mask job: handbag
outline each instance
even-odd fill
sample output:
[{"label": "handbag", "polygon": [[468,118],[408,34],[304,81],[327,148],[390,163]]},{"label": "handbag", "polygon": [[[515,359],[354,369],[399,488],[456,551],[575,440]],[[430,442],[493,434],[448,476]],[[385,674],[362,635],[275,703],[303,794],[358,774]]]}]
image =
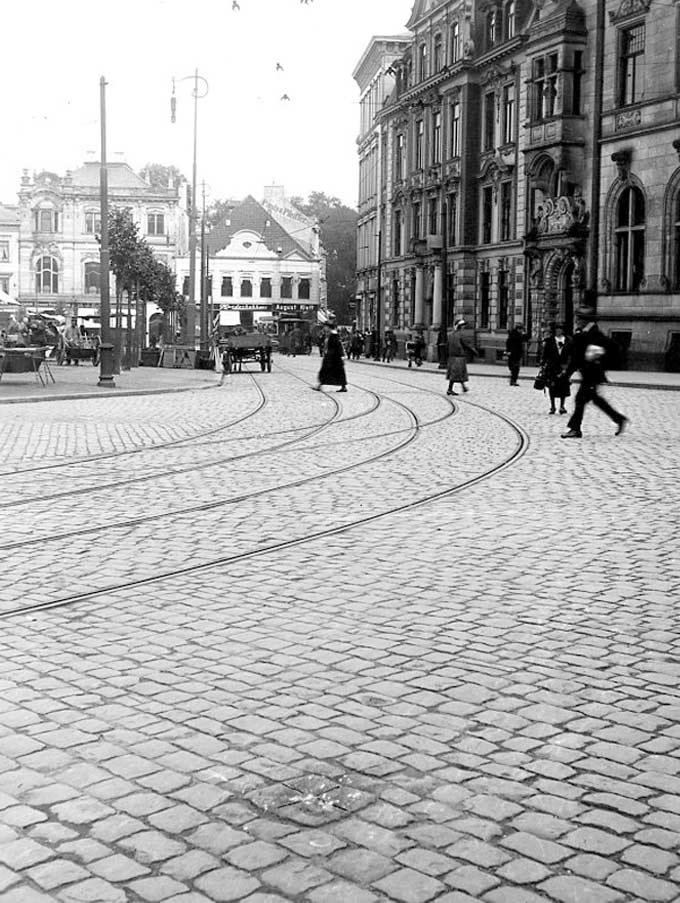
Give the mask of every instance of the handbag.
[{"label": "handbag", "polygon": [[535,378],[533,386],[535,390],[544,391],[547,386],[547,382],[545,374],[543,371],[539,371],[539,372]]}]

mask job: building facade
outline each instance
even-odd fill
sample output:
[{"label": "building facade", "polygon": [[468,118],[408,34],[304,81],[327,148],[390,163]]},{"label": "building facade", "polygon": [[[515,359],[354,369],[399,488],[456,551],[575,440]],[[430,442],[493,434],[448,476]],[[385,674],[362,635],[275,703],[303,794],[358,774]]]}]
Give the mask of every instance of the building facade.
[{"label": "building facade", "polygon": [[19,276],[19,209],[15,206],[0,205],[0,292],[15,298],[18,292]]},{"label": "building facade", "polygon": [[[256,324],[276,320],[282,313],[316,320],[316,310],[326,307],[326,257],[320,242],[318,223],[295,208],[286,197],[282,186],[267,186],[261,203],[249,196],[234,205],[225,219],[212,228],[206,238],[207,292],[209,305],[215,313],[218,309],[248,312],[242,319]],[[189,282],[189,257],[176,260],[178,284],[186,296]]]},{"label": "building facade", "polygon": [[[42,172],[31,177],[24,170],[19,195],[19,244],[18,299],[26,306],[39,309],[52,308],[64,314],[76,314],[83,309],[98,308],[101,276],[99,235],[101,230],[100,201],[100,163],[89,160],[81,167],[60,177],[54,173]],[[151,247],[158,258],[173,269],[175,256],[186,253],[187,241],[186,190],[182,182],[163,188],[153,187],[123,162],[107,163],[109,206],[128,209],[139,228],[139,233]]]},{"label": "building facade", "polygon": [[[678,129],[680,118],[680,4],[648,0],[416,0],[408,24],[409,38],[373,38],[354,74],[361,91],[358,294],[361,323],[405,331],[422,328],[434,353],[439,331],[460,316],[466,317],[487,360],[500,359],[509,327],[522,322],[532,336],[534,350],[550,322],[572,322],[574,309],[586,297],[596,299],[600,324],[627,349],[629,366],[664,367],[677,344],[680,327],[680,188]],[[360,229],[375,218],[379,239],[375,260],[360,256],[362,245],[370,244]],[[367,111],[371,86],[380,84],[377,109]],[[366,178],[367,158],[374,154],[376,171]]]}]

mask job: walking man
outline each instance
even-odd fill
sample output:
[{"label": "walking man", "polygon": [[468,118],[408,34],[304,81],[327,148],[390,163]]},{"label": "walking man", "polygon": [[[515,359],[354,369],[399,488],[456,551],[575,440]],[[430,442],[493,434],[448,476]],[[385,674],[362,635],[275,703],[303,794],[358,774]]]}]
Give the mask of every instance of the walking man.
[{"label": "walking man", "polygon": [[470,358],[477,353],[477,349],[467,343],[461,333],[462,329],[467,325],[463,317],[455,321],[454,332],[448,337],[447,353],[448,357],[447,370],[448,387],[446,395],[457,395],[453,388],[455,382],[460,383],[464,392],[468,391],[468,381],[467,358],[469,354]]},{"label": "walking man", "polygon": [[518,378],[524,354],[525,337],[522,325],[515,325],[509,332],[506,342],[506,349],[508,366],[510,373],[510,386],[519,386]]},{"label": "walking man", "polygon": [[605,369],[608,355],[613,360],[617,349],[616,344],[602,333],[597,326],[594,307],[579,307],[576,312],[576,330],[573,340],[570,360],[563,374],[568,378],[578,369],[581,374],[581,383],[575,398],[573,414],[568,422],[568,431],[560,436],[564,439],[582,438],[581,428],[585,407],[590,401],[599,408],[617,424],[615,435],[621,435],[629,419],[615,410],[598,392],[598,386],[607,381]]}]

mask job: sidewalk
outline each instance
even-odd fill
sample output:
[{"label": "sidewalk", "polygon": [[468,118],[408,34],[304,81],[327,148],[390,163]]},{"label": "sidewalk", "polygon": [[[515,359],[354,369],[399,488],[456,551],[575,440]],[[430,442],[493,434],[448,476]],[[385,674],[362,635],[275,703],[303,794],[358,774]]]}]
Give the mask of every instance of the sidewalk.
[{"label": "sidewalk", "polygon": [[148,367],[136,367],[114,376],[115,388],[103,388],[98,386],[99,368],[88,363],[77,366],[59,366],[52,362],[50,368],[55,380],[44,386],[38,381],[33,373],[5,373],[0,381],[0,404],[76,399],[92,396],[105,397],[176,392],[214,387],[217,377],[213,371],[186,369],[172,369]]},{"label": "sidewalk", "polygon": [[[656,389],[680,391],[680,373],[671,373],[656,371],[611,371],[607,372],[609,384],[613,386]],[[471,378],[482,377],[496,378],[509,382],[509,372],[506,365],[501,364],[497,365],[491,364],[473,363],[468,365],[468,370]],[[364,358],[358,362],[375,366],[395,368],[400,370],[408,369],[407,361],[403,360],[397,360],[390,364],[385,364]],[[526,366],[521,369],[519,380],[523,382],[533,383],[539,368],[535,366]],[[433,362],[424,362],[420,368],[411,368],[412,372],[420,371],[440,373],[444,378],[444,371],[439,369],[438,364]],[[578,374],[574,379],[578,383]]]}]

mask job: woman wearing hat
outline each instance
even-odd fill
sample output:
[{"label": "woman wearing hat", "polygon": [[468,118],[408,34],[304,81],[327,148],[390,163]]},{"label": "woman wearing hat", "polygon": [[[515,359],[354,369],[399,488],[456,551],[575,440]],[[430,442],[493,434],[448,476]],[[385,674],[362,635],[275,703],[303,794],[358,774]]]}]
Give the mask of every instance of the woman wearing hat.
[{"label": "woman wearing hat", "polygon": [[475,355],[479,352],[463,338],[461,331],[467,323],[462,317],[455,322],[454,332],[449,336],[447,346],[448,362],[447,367],[448,395],[458,395],[453,389],[454,383],[459,382],[464,392],[468,391],[467,383],[468,379],[467,362],[467,355]]},{"label": "woman wearing hat", "polygon": [[336,328],[335,320],[329,320],[325,325],[326,338],[325,349],[321,366],[318,376],[318,382],[314,388],[319,392],[322,385],[340,385],[339,392],[346,392],[346,377],[343,359],[344,355],[343,347]]}]

